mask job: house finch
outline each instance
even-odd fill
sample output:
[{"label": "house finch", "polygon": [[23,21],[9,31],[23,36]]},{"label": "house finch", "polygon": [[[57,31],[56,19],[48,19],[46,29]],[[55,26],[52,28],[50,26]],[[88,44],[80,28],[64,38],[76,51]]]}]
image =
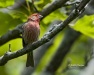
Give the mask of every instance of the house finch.
[{"label": "house finch", "polygon": [[[23,27],[23,34],[22,32],[23,42],[23,47],[27,46],[29,43],[33,43],[33,42],[37,41],[40,33],[40,25],[39,27],[40,18],[42,17],[39,13],[36,13],[32,14],[30,17],[29,15],[27,22],[23,25],[22,29]],[[29,66],[33,67],[34,65],[33,56],[33,52],[31,52],[27,54],[27,58],[26,67],[30,67]]]}]

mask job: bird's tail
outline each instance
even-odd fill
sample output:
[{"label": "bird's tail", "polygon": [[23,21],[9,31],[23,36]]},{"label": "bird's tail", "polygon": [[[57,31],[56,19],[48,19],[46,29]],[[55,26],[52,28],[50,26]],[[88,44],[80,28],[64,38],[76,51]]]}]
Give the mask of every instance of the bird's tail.
[{"label": "bird's tail", "polygon": [[28,66],[34,67],[34,63],[33,56],[33,52],[31,52],[27,54],[27,58],[26,67],[30,67]]}]

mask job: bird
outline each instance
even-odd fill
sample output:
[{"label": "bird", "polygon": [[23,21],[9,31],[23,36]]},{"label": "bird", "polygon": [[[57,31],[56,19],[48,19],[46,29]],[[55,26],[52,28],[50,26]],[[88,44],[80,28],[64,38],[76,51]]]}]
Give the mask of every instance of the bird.
[{"label": "bird", "polygon": [[[29,44],[34,42],[38,40],[40,33],[40,20],[43,16],[38,13],[33,13],[35,14],[30,15],[27,20],[27,21],[22,27],[23,30],[22,35],[23,47],[25,47]],[[33,51],[32,51],[28,53],[27,52],[27,56],[26,67],[30,67],[28,66],[34,67],[34,60],[33,55]]]}]

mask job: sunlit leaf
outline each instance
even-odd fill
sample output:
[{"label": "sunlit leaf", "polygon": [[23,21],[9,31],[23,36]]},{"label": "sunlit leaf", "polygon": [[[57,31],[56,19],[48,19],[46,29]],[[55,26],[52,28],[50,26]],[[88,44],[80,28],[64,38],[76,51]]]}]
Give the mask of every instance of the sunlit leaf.
[{"label": "sunlit leaf", "polygon": [[47,4],[51,3],[51,0],[45,0],[47,1],[43,0],[38,0],[40,1],[36,1],[35,3],[38,9],[40,10]]},{"label": "sunlit leaf", "polygon": [[10,29],[14,27],[22,22],[19,18],[13,18],[10,14],[6,13],[0,12],[0,35],[1,35],[6,32]]},{"label": "sunlit leaf", "polygon": [[13,5],[14,4],[14,0],[0,0],[0,8],[2,8]]},{"label": "sunlit leaf", "polygon": [[90,16],[85,16],[77,21],[75,25],[70,27],[72,27],[72,28],[78,31],[79,31],[84,34],[92,38],[94,38],[94,15]]},{"label": "sunlit leaf", "polygon": [[58,10],[55,11],[45,18],[43,20],[44,23],[46,24],[55,20],[64,20],[66,17],[66,15],[65,15]]}]

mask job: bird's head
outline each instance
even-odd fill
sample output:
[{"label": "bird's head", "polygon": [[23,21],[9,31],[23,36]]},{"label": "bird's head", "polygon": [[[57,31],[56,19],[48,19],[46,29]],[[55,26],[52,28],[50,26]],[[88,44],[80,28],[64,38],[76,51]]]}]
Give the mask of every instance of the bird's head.
[{"label": "bird's head", "polygon": [[40,22],[40,18],[44,17],[38,13],[35,13],[33,14],[28,17],[28,21],[35,21]]}]

